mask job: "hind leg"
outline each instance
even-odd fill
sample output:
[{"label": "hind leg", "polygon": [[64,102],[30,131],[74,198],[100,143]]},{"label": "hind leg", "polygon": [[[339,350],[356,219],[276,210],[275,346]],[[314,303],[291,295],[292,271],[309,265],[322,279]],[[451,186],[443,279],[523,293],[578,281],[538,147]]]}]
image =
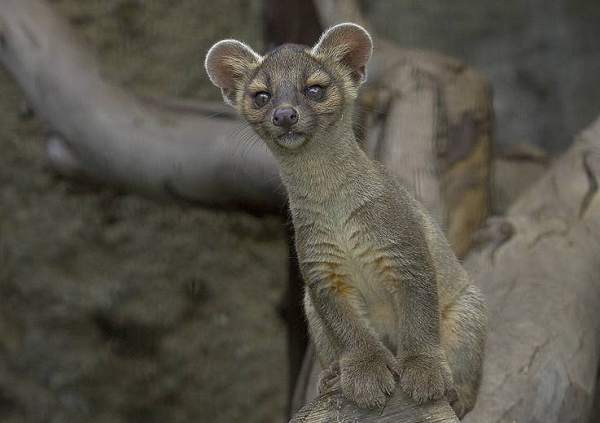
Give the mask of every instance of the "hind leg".
[{"label": "hind leg", "polygon": [[481,378],[483,356],[487,322],[485,305],[477,287],[469,286],[458,300],[442,312],[441,333],[441,342],[453,375],[456,393],[456,398],[451,403],[455,412],[460,419],[473,408],[476,400]]}]

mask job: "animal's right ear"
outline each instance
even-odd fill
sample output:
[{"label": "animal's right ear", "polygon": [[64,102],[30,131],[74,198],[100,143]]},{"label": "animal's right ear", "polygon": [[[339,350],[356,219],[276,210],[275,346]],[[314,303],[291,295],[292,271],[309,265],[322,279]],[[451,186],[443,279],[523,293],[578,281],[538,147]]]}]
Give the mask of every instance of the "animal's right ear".
[{"label": "animal's right ear", "polygon": [[371,56],[373,45],[371,35],[362,27],[353,23],[343,23],[334,26],[325,31],[317,43],[312,49],[312,52],[315,56],[339,62],[350,70],[352,79],[359,85],[366,80],[366,66]]},{"label": "animal's right ear", "polygon": [[240,41],[234,40],[221,40],[211,47],[206,56],[205,63],[205,69],[212,83],[216,86],[221,89],[225,102],[235,107],[237,94],[240,87],[240,83],[245,75],[260,63],[261,57],[248,46]]}]

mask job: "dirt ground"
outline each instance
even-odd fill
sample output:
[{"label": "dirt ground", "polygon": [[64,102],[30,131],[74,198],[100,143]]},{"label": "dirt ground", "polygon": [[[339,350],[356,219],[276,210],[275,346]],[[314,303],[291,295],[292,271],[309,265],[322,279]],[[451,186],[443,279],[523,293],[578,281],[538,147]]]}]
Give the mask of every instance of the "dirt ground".
[{"label": "dirt ground", "polygon": [[[0,421],[7,423],[26,422],[282,422],[287,392],[285,327],[276,310],[286,284],[286,244],[280,219],[255,217],[239,212],[218,212],[153,202],[138,196],[61,179],[45,166],[44,139],[47,130],[41,122],[18,115],[24,98],[8,74],[0,70],[0,308]],[[99,56],[107,76],[139,93],[218,100],[219,92],[209,85],[202,68],[203,55],[212,42],[225,37],[238,37],[260,47],[260,2],[221,0],[200,8],[196,0],[53,0],[54,5]]]}]

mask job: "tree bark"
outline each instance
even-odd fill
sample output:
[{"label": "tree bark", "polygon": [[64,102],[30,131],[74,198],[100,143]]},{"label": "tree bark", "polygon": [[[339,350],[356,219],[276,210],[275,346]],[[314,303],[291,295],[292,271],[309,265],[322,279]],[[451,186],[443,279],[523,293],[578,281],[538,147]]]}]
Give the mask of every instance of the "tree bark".
[{"label": "tree bark", "polygon": [[[421,201],[445,231],[456,254],[461,258],[471,247],[473,233],[482,225],[491,208],[491,175],[493,115],[492,97],[489,85],[481,75],[453,59],[431,53],[426,54],[408,50],[401,50],[382,41],[388,63],[376,84],[379,94],[388,98],[383,131],[373,156],[383,163],[392,174]],[[390,57],[396,57],[398,61],[391,61]]]},{"label": "tree bark", "polygon": [[472,276],[481,286],[488,304],[490,326],[481,392],[475,410],[466,417],[465,422],[542,422],[547,423],[588,422],[591,413],[600,351],[600,320],[597,315],[600,308],[600,196],[598,192],[600,176],[600,118],[578,136],[573,146],[509,210],[505,218],[496,219],[487,231],[491,238],[484,247],[467,258],[466,265]]},{"label": "tree bark", "polygon": [[527,189],[544,175],[550,164],[550,159],[545,151],[530,144],[517,144],[496,152],[493,163],[493,185],[492,189],[493,201],[492,200],[493,208],[491,214],[496,215],[505,215],[508,210]]},{"label": "tree bark", "polygon": [[290,423],[323,423],[327,422],[346,423],[352,423],[356,422],[367,423],[458,423],[459,421],[450,406],[445,400],[420,405],[416,404],[405,396],[401,391],[397,390],[383,410],[375,410],[371,411],[357,408],[339,393],[329,394],[316,399],[295,414]]}]

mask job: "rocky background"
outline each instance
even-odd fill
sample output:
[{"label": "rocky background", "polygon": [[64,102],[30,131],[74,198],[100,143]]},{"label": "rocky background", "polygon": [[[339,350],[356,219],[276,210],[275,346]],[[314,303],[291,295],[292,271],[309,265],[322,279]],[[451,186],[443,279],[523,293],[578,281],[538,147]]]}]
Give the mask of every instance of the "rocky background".
[{"label": "rocky background", "polygon": [[[43,140],[48,128],[21,113],[22,95],[8,75],[0,69],[0,330],[0,422],[29,422],[282,422],[288,388],[285,327],[276,310],[285,288],[287,248],[280,218],[258,217],[239,212],[220,212],[153,202],[138,196],[57,178],[45,165]],[[499,144],[532,143],[554,152],[564,149],[573,134],[587,124],[600,110],[600,3],[594,0],[475,2],[466,0],[382,1],[365,2],[376,29],[406,46],[431,48],[457,56],[484,71],[491,78],[496,92],[497,130]],[[216,39],[238,37],[261,49],[261,1],[230,0],[207,2],[192,0],[52,0],[54,7],[69,20],[78,35],[97,53],[106,75],[140,94],[219,100],[219,92],[209,84],[201,66],[205,51]]]}]

